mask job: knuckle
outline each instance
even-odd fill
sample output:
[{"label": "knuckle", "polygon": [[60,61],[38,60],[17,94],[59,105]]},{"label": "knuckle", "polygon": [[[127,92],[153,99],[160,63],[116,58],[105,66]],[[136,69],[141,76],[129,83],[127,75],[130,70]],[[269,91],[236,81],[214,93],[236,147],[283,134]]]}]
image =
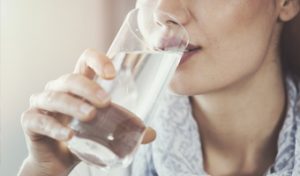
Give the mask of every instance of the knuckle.
[{"label": "knuckle", "polygon": [[102,67],[106,65],[107,64],[112,64],[112,61],[105,55],[101,53],[100,53],[96,56],[98,56],[96,61],[94,62],[98,62]]},{"label": "knuckle", "polygon": [[39,118],[34,118],[34,120],[31,120],[31,123],[29,123],[30,126],[34,128],[36,128],[43,129],[47,124],[47,119],[45,117],[41,116],[37,117]]},{"label": "knuckle", "polygon": [[[80,103],[80,100],[78,100],[70,95],[67,94],[62,92],[48,92],[47,95],[46,102],[47,100],[47,105],[51,111],[61,111],[66,113],[70,113],[75,111],[78,107]],[[63,109],[65,110],[62,110]]]},{"label": "knuckle", "polygon": [[30,108],[31,107],[36,106],[36,102],[39,96],[39,94],[32,94],[29,99]]},{"label": "knuckle", "polygon": [[21,114],[21,120],[20,118],[22,128],[25,130],[31,129],[32,128],[32,124],[34,120],[34,116],[36,115],[34,112],[34,110],[29,108],[30,109],[28,109]]},{"label": "knuckle", "polygon": [[70,74],[66,74],[60,77],[59,80],[63,83],[67,83],[71,82],[74,78],[74,74],[68,73]]},{"label": "knuckle", "polygon": [[83,89],[86,87],[86,82],[89,80],[85,78],[85,77],[80,74],[71,74],[67,76],[64,81],[63,84],[68,84],[69,86],[67,87],[70,87],[70,91],[74,91],[80,89],[78,90]]},{"label": "knuckle", "polygon": [[72,96],[64,93],[57,92],[59,93],[56,93],[55,102],[56,104],[57,102],[58,106],[67,108],[68,107],[73,104],[74,104],[74,100],[73,97],[70,97]]},{"label": "knuckle", "polygon": [[86,48],[88,49],[85,49],[80,58],[80,61],[83,61],[85,64],[91,57],[92,59],[94,54],[95,56],[96,50],[91,48]]},{"label": "knuckle", "polygon": [[64,97],[65,102],[68,102],[66,103],[72,107],[70,108],[75,107],[73,108],[78,108],[78,105],[79,107],[82,102],[83,104],[83,100],[78,98],[76,98],[72,96],[68,96]]},{"label": "knuckle", "polygon": [[53,86],[53,84],[56,82],[53,80],[48,82],[47,82],[44,88],[46,90],[51,90]]},{"label": "knuckle", "polygon": [[30,109],[28,109],[21,114],[21,118],[20,121],[22,126],[24,127],[26,123],[26,121],[30,112]]},{"label": "knuckle", "polygon": [[58,78],[59,83],[62,84],[68,84],[72,82],[77,79],[78,79],[79,74],[72,73],[68,73],[64,75],[62,75],[62,76]]},{"label": "knuckle", "polygon": [[45,125],[44,126],[43,128],[45,132],[51,133],[51,130],[52,132],[55,127],[54,122],[50,122],[50,121],[46,123],[40,122]]},{"label": "knuckle", "polygon": [[58,93],[53,91],[47,91],[43,93],[44,95],[43,96],[46,102],[48,103],[52,103],[56,101],[59,97]]},{"label": "knuckle", "polygon": [[[85,60],[87,64],[91,64],[91,63],[95,64],[97,63],[102,65],[103,63],[110,62],[110,60],[102,53],[101,53],[94,49],[88,48],[90,49],[87,49],[84,53],[84,60]],[[100,61],[106,61],[104,62],[98,62]]]},{"label": "knuckle", "polygon": [[83,53],[83,55],[88,55],[88,54],[96,52],[95,49],[91,48],[86,48]]},{"label": "knuckle", "polygon": [[59,93],[55,93],[57,94],[55,95],[58,102],[68,102],[66,103],[70,102],[70,98],[67,94],[58,92]]},{"label": "knuckle", "polygon": [[69,109],[71,114],[74,115],[79,116],[83,116],[87,114],[83,113],[86,111],[82,111],[82,109],[83,105],[87,104],[80,100],[73,100],[75,101],[71,101],[69,104]]},{"label": "knuckle", "polygon": [[89,80],[87,80],[85,85],[83,87],[83,92],[84,90],[86,94],[91,95],[92,93],[92,95],[98,91],[102,90],[101,89],[100,84],[99,86],[96,82]]}]

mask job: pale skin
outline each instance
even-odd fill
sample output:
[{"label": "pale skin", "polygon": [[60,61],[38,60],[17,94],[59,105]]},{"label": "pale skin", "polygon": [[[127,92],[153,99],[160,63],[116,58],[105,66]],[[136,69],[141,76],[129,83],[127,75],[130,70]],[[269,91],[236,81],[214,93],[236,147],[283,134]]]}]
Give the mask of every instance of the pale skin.
[{"label": "pale skin", "polygon": [[[156,0],[156,8],[174,15],[190,34],[192,44],[201,46],[201,50],[194,54],[191,59],[179,66],[171,82],[171,88],[177,93],[190,96],[194,115],[200,130],[205,171],[212,175],[262,175],[274,161],[277,150],[277,138],[282,122],[285,106],[285,93],[278,46],[279,38],[284,22],[291,20],[299,13],[299,0]],[[44,91],[31,97],[30,106],[28,110],[22,114],[22,123],[30,152],[20,171],[21,176],[54,176],[69,172],[79,161],[65,147],[64,142],[71,138],[72,132],[65,124],[72,116],[84,121],[92,118],[96,107],[106,107],[110,101],[109,96],[92,79],[95,73],[105,79],[113,79],[115,72],[109,59],[104,55],[88,48],[82,55],[78,61],[73,73],[68,74],[48,83]],[[143,143],[148,143],[154,140],[155,132],[149,127]],[[83,98],[91,102],[90,106],[77,97]],[[40,110],[45,110],[58,113],[44,113]],[[139,0],[140,3],[148,0]]]},{"label": "pale skin", "polygon": [[[66,147],[65,142],[72,138],[73,132],[66,124],[75,116],[78,120],[85,121],[91,120],[95,116],[96,108],[102,108],[107,107],[110,103],[110,98],[108,94],[102,90],[100,85],[91,80],[97,74],[103,79],[113,79],[115,75],[115,71],[111,62],[106,56],[91,49],[87,49],[80,57],[76,65],[73,73],[64,75],[55,80],[48,82],[43,92],[31,96],[30,101],[30,108],[22,114],[21,122],[24,129],[29,150],[29,155],[25,160],[19,175],[42,176],[49,176],[66,175],[75,165],[79,163],[79,159],[72,155]],[[142,143],[150,143],[155,137],[155,131],[148,127]],[[92,104],[87,104],[82,98],[89,101]],[[47,110],[49,113],[42,112]]]}]

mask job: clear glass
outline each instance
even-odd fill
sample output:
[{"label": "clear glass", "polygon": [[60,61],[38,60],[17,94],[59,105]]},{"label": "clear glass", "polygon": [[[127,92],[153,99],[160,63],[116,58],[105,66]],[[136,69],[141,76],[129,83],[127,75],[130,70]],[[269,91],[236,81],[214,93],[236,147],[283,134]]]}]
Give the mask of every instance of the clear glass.
[{"label": "clear glass", "polygon": [[[75,135],[68,143],[68,148],[82,160],[91,165],[106,169],[113,167],[127,167],[131,162],[134,154],[141,142],[146,129],[145,124],[151,118],[151,114],[155,109],[160,96],[166,87],[177,67],[189,41],[188,35],[183,26],[179,25],[175,19],[166,13],[155,11],[150,11],[146,8],[139,8],[131,11],[127,16],[119,32],[115,38],[107,54],[111,59],[117,71],[116,79],[110,80],[103,80],[97,77],[94,79],[112,96],[112,104],[106,108],[98,109],[97,116],[95,119],[89,122],[81,122],[77,120],[73,120],[69,125],[75,130]],[[156,16],[167,21],[169,21],[165,24],[158,23]]]}]

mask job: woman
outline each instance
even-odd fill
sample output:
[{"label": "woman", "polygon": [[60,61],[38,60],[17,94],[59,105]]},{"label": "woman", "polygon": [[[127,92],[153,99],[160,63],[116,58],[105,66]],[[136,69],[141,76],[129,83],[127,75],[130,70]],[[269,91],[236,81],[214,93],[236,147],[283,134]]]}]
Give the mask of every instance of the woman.
[{"label": "woman", "polygon": [[[297,82],[299,52],[296,47],[300,47],[299,32],[296,30],[299,10],[299,0],[171,0],[159,0],[153,2],[159,10],[165,11],[175,16],[190,34],[193,50],[185,53],[190,56],[179,65],[171,82],[171,87],[173,91],[184,96],[166,95],[166,103],[159,117],[154,120],[153,125],[157,133],[157,138],[152,144],[143,146],[139,151],[136,159],[131,168],[131,175],[137,176],[146,175],[178,176],[205,175],[300,175],[300,130],[299,105],[298,101],[299,93]],[[106,56],[93,50],[86,50],[80,58],[73,73],[64,76],[48,83],[44,91],[31,97],[31,106],[22,116],[22,123],[27,139],[29,150],[29,154],[20,171],[20,175],[40,176],[41,175],[54,176],[67,174],[79,161],[61,144],[71,138],[73,132],[65,126],[65,122],[72,117],[76,117],[83,121],[91,119],[95,113],[95,107],[105,107],[109,102],[109,96],[91,78],[96,74],[101,76],[105,79],[113,79],[115,72],[111,63]],[[149,128],[143,143],[148,143],[154,140],[155,134],[153,130]],[[157,23],[163,25],[172,19],[157,19]],[[80,97],[88,100],[92,105],[86,103]],[[149,0],[138,0],[145,2]]]}]

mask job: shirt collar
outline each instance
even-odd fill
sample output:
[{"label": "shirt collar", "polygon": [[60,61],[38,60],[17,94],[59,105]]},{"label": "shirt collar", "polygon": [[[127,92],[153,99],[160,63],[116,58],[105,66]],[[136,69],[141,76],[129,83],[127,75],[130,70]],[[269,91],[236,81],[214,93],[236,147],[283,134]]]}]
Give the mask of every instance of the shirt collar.
[{"label": "shirt collar", "polygon": [[[209,175],[204,172],[203,161],[199,132],[196,121],[194,119],[192,114],[191,107],[188,97],[175,95],[171,93],[167,93],[164,99],[162,108],[158,111],[160,115],[151,123],[157,131],[157,138],[152,145],[152,151],[153,163],[158,175],[187,176]],[[287,109],[286,117],[279,135],[278,142],[278,151],[275,162],[266,173],[267,176],[271,176],[300,175],[300,133],[297,127],[300,125],[299,112],[299,92],[296,83],[288,76],[286,80],[287,96]]]}]

